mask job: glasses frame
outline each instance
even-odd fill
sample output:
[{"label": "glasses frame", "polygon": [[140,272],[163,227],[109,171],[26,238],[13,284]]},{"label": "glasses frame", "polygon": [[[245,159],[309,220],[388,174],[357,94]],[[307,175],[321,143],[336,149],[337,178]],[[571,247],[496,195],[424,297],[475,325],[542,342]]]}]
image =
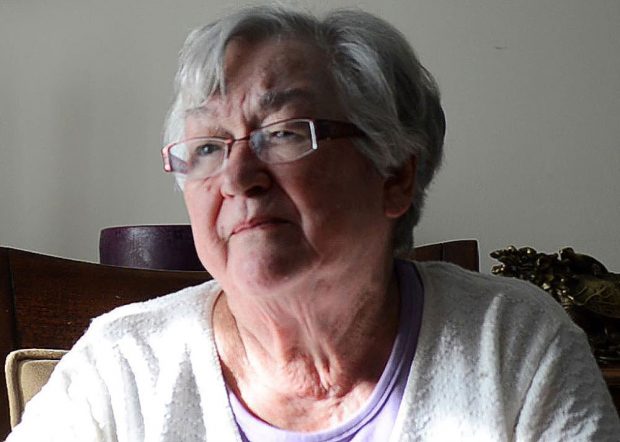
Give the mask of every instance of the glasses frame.
[{"label": "glasses frame", "polygon": [[[170,153],[171,149],[177,145],[198,140],[210,140],[223,143],[226,145],[224,159],[219,169],[205,178],[211,177],[217,175],[225,166],[229,157],[232,147],[236,142],[250,140],[253,134],[271,126],[288,122],[306,122],[310,124],[311,138],[311,149],[299,157],[292,160],[272,163],[264,162],[267,164],[283,164],[296,161],[318,150],[319,146],[319,141],[324,140],[352,137],[365,136],[364,132],[353,123],[333,120],[306,118],[290,118],[265,125],[251,131],[245,136],[238,138],[210,137],[192,137],[168,144],[162,148],[161,153],[165,172],[170,173],[175,173],[187,175],[188,171],[188,166],[187,162],[175,156]],[[251,149],[254,153],[253,143],[249,143]],[[264,161],[257,155],[257,157],[260,161]]]}]

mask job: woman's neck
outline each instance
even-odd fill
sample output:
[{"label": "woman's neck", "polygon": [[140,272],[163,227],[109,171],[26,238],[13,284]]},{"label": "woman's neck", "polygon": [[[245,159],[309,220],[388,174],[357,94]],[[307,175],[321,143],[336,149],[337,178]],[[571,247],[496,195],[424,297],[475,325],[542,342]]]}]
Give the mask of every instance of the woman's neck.
[{"label": "woman's neck", "polygon": [[[305,429],[332,425],[353,414],[369,397],[380,377],[389,357],[398,330],[399,294],[396,280],[391,267],[383,280],[371,275],[361,284],[360,277],[348,279],[356,284],[314,285],[311,291],[266,299],[237,296],[233,293],[223,293],[215,306],[214,323],[217,346],[228,386],[248,409],[272,424],[292,429]],[[290,407],[293,399],[296,407]]]}]

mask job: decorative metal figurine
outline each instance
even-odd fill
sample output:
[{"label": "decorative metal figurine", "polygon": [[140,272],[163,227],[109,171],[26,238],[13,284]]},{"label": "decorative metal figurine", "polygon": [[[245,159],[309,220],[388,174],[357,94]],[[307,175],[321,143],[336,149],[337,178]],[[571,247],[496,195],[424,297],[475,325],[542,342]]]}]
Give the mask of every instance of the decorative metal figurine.
[{"label": "decorative metal figurine", "polygon": [[576,253],[572,248],[564,248],[557,253],[549,254],[540,253],[531,247],[518,248],[511,246],[504,249],[494,251],[489,255],[503,263],[492,267],[492,273],[504,276],[515,277],[529,281],[539,286],[553,296],[564,308],[571,317],[587,334],[595,357],[602,362],[620,361],[620,275],[608,271],[602,263],[590,256]]}]

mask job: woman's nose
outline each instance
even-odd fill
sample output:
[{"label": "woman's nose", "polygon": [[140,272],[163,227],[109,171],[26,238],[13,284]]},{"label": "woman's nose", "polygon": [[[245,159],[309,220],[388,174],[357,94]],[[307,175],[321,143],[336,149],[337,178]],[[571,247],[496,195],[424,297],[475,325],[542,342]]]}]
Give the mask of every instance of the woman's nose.
[{"label": "woman's nose", "polygon": [[259,160],[252,150],[247,140],[241,140],[234,143],[230,148],[229,155],[221,174],[223,180],[221,188],[222,195],[228,197],[241,195],[250,196],[255,196],[266,191],[271,187],[272,179],[268,165]]}]

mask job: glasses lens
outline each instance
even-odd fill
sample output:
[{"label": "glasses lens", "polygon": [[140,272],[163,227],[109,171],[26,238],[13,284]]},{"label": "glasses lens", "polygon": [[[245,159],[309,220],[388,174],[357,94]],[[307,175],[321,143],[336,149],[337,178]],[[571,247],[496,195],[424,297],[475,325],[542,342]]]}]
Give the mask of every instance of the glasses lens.
[{"label": "glasses lens", "polygon": [[170,153],[173,158],[170,163],[174,163],[174,158],[176,158],[185,164],[184,170],[179,172],[187,174],[189,179],[201,179],[212,175],[220,169],[225,157],[226,145],[224,141],[210,138],[195,138],[176,144],[171,148]]},{"label": "glasses lens", "polygon": [[271,164],[288,162],[293,161],[302,157],[313,150],[313,137],[312,122],[308,120],[292,120],[277,123],[266,126],[252,133],[251,138],[253,149],[258,157],[263,161]]}]

